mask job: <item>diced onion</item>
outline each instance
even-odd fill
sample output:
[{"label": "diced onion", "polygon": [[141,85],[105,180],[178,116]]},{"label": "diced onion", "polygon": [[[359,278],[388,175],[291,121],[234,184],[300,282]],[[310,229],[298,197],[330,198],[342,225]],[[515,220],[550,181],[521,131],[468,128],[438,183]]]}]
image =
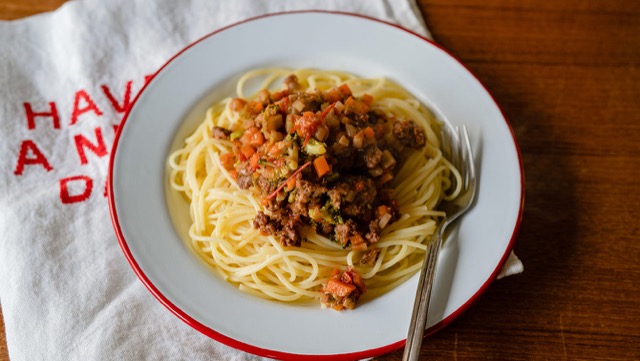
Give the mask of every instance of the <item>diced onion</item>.
[{"label": "diced onion", "polygon": [[285,128],[288,134],[289,132],[290,134],[291,130],[295,124],[294,116],[291,114],[287,114],[285,122]]},{"label": "diced onion", "polygon": [[381,175],[382,175],[383,171],[380,167],[375,167],[377,168],[370,169],[369,172],[373,177],[377,177]]},{"label": "diced onion", "polygon": [[390,213],[386,213],[380,218],[378,226],[382,229],[384,229],[389,222],[391,220],[392,216]]},{"label": "diced onion", "polygon": [[350,124],[346,124],[345,126],[347,133],[347,134],[349,137],[353,137],[356,135],[357,131],[357,129],[353,126]]},{"label": "diced onion", "polygon": [[281,114],[277,114],[275,115],[269,116],[267,119],[266,125],[266,129],[268,132],[277,130],[281,127],[282,127],[283,122],[282,121],[282,116]]},{"label": "diced onion", "polygon": [[339,138],[338,143],[346,147],[348,147],[350,143],[350,142],[347,136],[343,135]]},{"label": "diced onion", "polygon": [[304,102],[299,99],[297,99],[292,105],[295,110],[299,112],[303,112],[302,111],[305,107],[305,106]]},{"label": "diced onion", "polygon": [[396,165],[396,161],[392,154],[387,150],[384,150],[382,154],[381,164],[382,168],[387,169],[392,167]]},{"label": "diced onion", "polygon": [[363,147],[364,135],[361,131],[353,136],[353,144],[354,148],[359,149],[360,149]]},{"label": "diced onion", "polygon": [[327,126],[326,125],[323,125],[319,126],[314,136],[317,139],[322,142],[324,141],[329,134],[329,130]]}]

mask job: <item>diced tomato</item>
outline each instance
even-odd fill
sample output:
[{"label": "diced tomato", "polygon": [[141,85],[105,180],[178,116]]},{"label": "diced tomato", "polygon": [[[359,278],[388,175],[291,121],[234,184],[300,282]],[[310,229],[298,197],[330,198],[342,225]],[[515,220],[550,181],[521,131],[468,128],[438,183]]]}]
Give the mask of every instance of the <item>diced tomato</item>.
[{"label": "diced tomato", "polygon": [[325,292],[326,292],[339,297],[346,297],[357,288],[353,285],[345,283],[333,278],[327,282],[327,284],[325,287]]},{"label": "diced tomato", "polygon": [[276,104],[277,104],[281,113],[286,114],[288,113],[288,110],[290,103],[288,96],[284,96],[284,97],[275,103]]},{"label": "diced tomato", "polygon": [[353,267],[354,266],[348,266],[345,272],[350,274],[353,280],[353,284],[360,290],[361,294],[365,293],[366,291],[366,286],[364,281],[361,276]]},{"label": "diced tomato", "polygon": [[314,113],[312,112],[304,112],[301,118],[299,118],[296,124],[296,130],[299,136],[305,138],[310,138],[316,131],[319,124]]},{"label": "diced tomato", "polygon": [[279,143],[275,143],[269,148],[268,155],[271,158],[275,158],[279,157],[282,153],[282,149],[280,147]]},{"label": "diced tomato", "polygon": [[325,156],[324,155],[317,158],[313,160],[314,167],[319,178],[328,173],[331,169],[327,161]]}]

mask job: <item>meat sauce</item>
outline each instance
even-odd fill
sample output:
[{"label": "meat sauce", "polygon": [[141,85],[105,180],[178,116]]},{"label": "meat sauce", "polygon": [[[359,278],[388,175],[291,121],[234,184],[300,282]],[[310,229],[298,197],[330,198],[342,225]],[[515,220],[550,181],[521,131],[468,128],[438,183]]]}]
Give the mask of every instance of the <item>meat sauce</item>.
[{"label": "meat sauce", "polygon": [[[403,158],[410,150],[424,147],[426,140],[424,130],[413,121],[392,118],[372,107],[373,97],[367,94],[356,98],[346,84],[325,91],[315,90],[303,92],[295,75],[285,78],[285,89],[277,92],[262,91],[252,101],[236,98],[229,103],[229,109],[240,114],[240,120],[232,130],[214,126],[211,133],[214,138],[232,140],[233,152],[220,155],[221,163],[242,189],[254,188],[259,192],[265,212],[259,211],[252,224],[265,235],[273,235],[285,246],[299,246],[310,232],[316,232],[361,253],[360,263],[374,264],[379,251],[374,246],[380,239],[382,230],[398,218],[400,214],[391,183]],[[323,304],[335,309],[354,308],[358,298],[366,289],[357,271],[351,267],[342,272],[336,270],[324,288]]]}]

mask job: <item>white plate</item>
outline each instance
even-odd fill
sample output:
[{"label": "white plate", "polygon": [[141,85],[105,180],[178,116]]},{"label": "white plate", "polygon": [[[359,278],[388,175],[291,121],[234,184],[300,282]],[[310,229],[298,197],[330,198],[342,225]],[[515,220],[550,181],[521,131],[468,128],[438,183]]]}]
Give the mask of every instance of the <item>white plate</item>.
[{"label": "white plate", "polygon": [[470,305],[495,278],[512,248],[521,217],[523,201],[523,179],[520,156],[510,127],[492,97],[467,69],[437,45],[404,29],[376,20],[350,14],[317,12],[303,12],[263,16],[218,31],[189,46],[166,64],[139,95],[120,129],[110,163],[109,192],[112,219],[122,248],[132,267],[149,290],[174,314],[204,334],[231,346],[264,356],[295,359],[314,358],[354,359],[382,354],[404,346],[418,275],[390,292],[347,312],[324,310],[317,306],[287,304],[264,300],[242,293],[219,278],[197,260],[182,240],[180,221],[174,224],[167,206],[172,193],[165,193],[167,156],[202,119],[205,109],[215,101],[233,94],[233,84],[240,74],[254,68],[271,66],[295,68],[308,67],[345,70],[362,76],[387,76],[402,85],[453,125],[465,124],[469,130],[478,165],[479,191],[476,205],[461,222],[457,236],[448,241],[441,255],[434,287],[428,332],[433,332],[449,323]]}]

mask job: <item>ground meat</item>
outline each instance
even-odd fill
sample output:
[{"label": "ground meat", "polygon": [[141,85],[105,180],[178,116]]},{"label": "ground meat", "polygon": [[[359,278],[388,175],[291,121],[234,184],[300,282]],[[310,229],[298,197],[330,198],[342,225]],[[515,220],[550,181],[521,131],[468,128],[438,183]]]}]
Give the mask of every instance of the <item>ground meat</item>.
[{"label": "ground meat", "polygon": [[258,176],[256,180],[256,184],[261,190],[264,194],[272,194],[277,188],[279,186],[270,180],[262,176]]},{"label": "ground meat", "polygon": [[218,139],[223,139],[228,140],[231,133],[231,131],[225,128],[214,126],[212,130],[212,134],[213,138]]},{"label": "ground meat", "polygon": [[293,74],[291,74],[284,79],[284,82],[287,87],[290,91],[295,91],[300,89],[300,85],[297,76]]},{"label": "ground meat", "polygon": [[332,224],[325,222],[321,222],[323,221],[319,222],[317,228],[317,232],[327,236],[332,234],[334,227]]},{"label": "ground meat", "polygon": [[361,176],[352,176],[354,177],[349,177],[347,181],[351,189],[355,191],[356,195],[354,199],[342,207],[345,214],[351,217],[355,217],[361,219],[366,219],[368,212],[369,214],[377,193],[375,183],[372,178]]},{"label": "ground meat", "polygon": [[331,206],[337,209],[341,208],[342,201],[349,193],[350,189],[349,185],[343,182],[338,183],[331,189],[327,193]]},{"label": "ground meat", "polygon": [[321,198],[327,191],[326,187],[306,181],[299,178],[296,182],[294,200],[291,205],[291,210],[295,213],[307,216],[310,206],[321,205]]},{"label": "ground meat", "polygon": [[364,253],[360,259],[359,263],[363,265],[372,265],[376,262],[379,252],[380,254],[380,249],[374,248]]},{"label": "ground meat", "polygon": [[352,220],[350,219],[343,223],[344,224],[339,224],[334,227],[335,234],[335,240],[341,244],[346,245],[349,240],[347,239],[357,232],[357,224]]},{"label": "ground meat", "polygon": [[394,121],[393,126],[393,133],[396,138],[404,145],[410,147],[418,149],[422,148],[426,142],[426,137],[423,129],[413,121],[409,120],[410,121]]},{"label": "ground meat", "polygon": [[369,243],[370,244],[378,242],[380,240],[381,236],[380,234],[381,230],[379,226],[379,219],[373,219],[369,224],[369,231],[366,235],[365,237]]},{"label": "ground meat", "polygon": [[246,189],[250,188],[253,184],[253,179],[252,174],[245,170],[241,170],[238,174],[236,181],[238,185],[241,189]]},{"label": "ground meat", "polygon": [[293,222],[289,222],[282,228],[280,241],[282,245],[289,246],[300,246],[302,238],[298,232],[295,228]]},{"label": "ground meat", "polygon": [[261,230],[261,232],[271,235],[275,234],[277,232],[277,228],[276,223],[271,220],[265,213],[259,211],[253,221],[253,227]]}]

